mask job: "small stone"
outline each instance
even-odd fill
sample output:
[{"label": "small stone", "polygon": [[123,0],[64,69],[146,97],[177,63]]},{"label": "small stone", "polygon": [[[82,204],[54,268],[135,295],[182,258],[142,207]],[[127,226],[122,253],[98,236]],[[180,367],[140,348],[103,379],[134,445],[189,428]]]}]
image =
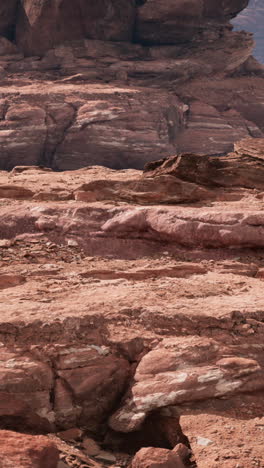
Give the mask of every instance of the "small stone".
[{"label": "small stone", "polygon": [[93,456],[98,455],[101,451],[101,449],[97,443],[91,438],[85,438],[82,443],[82,445],[88,455]]},{"label": "small stone", "polygon": [[76,440],[82,437],[82,431],[78,428],[73,428],[57,433],[57,436],[66,441]]},{"label": "small stone", "polygon": [[67,242],[67,245],[70,247],[78,247],[78,243],[77,241],[73,239],[69,239]]},{"label": "small stone", "polygon": [[96,459],[108,462],[116,462],[116,458],[112,453],[105,451],[100,451],[96,457],[95,457]]},{"label": "small stone", "polygon": [[173,452],[177,454],[182,459],[180,460],[186,461],[189,457],[191,453],[191,452],[187,446],[181,443],[179,443],[173,448]]},{"label": "small stone", "polygon": [[7,248],[11,246],[12,244],[12,242],[10,240],[6,239],[0,239],[0,248]]},{"label": "small stone", "polygon": [[209,439],[202,437],[197,437],[197,441],[196,439],[197,445],[204,446],[208,446],[214,443],[214,442]]}]

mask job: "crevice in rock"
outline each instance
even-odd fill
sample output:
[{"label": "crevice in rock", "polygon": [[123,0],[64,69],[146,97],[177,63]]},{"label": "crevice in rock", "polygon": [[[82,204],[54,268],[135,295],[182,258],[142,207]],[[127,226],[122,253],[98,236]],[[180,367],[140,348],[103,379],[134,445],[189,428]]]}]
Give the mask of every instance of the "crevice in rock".
[{"label": "crevice in rock", "polygon": [[66,125],[61,128],[61,136],[53,143],[52,140],[53,135],[52,134],[52,128],[50,131],[48,123],[48,119],[52,119],[52,125],[56,126],[55,132],[60,130],[58,127],[58,124],[52,115],[46,111],[46,117],[45,121],[46,127],[46,135],[45,142],[43,146],[43,151],[38,163],[39,165],[44,167],[51,168],[55,171],[58,171],[58,169],[54,163],[54,160],[58,147],[63,144],[63,142],[66,137],[68,131],[73,124],[76,118],[77,110],[72,104],[68,104],[71,108],[73,112],[72,116],[69,120]]},{"label": "crevice in rock", "polygon": [[153,411],[153,412],[149,414],[139,430],[129,433],[124,433],[116,432],[112,430],[108,430],[103,441],[103,445],[106,449],[114,451],[121,451],[127,453],[132,456],[136,454],[141,448],[146,447],[162,448],[170,450],[174,449],[179,444],[183,444],[188,450],[188,459],[184,460],[186,466],[194,468],[196,464],[194,460],[190,443],[187,436],[184,434],[180,425],[179,416],[170,414],[171,412],[169,407],[162,410]]}]

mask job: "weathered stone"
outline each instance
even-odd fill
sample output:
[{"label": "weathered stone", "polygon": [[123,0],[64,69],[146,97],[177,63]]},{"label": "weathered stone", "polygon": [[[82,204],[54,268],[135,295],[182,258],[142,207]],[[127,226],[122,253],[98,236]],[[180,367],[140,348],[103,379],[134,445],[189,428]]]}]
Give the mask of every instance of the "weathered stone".
[{"label": "weathered stone", "polygon": [[263,179],[264,169],[264,164],[263,139],[247,139],[244,146],[249,149],[243,149],[243,140],[234,147],[236,151],[226,156],[219,157],[186,153],[178,156],[148,164],[145,168],[144,176],[153,178],[161,175],[172,176],[182,180],[200,185],[221,187],[239,187],[264,189]]},{"label": "weathered stone", "polygon": [[[227,396],[237,391],[242,392],[253,388],[257,390],[263,388],[264,380],[263,369],[260,364],[262,359],[257,352],[250,360],[240,347],[233,347],[233,355],[225,349],[225,354],[229,354],[229,358],[221,359],[222,347],[221,352],[216,342],[198,338],[186,338],[166,341],[155,350],[144,356],[137,368],[135,376],[135,382],[125,404],[110,418],[110,425],[114,430],[128,432],[138,429],[148,413],[162,407],[179,405],[190,400],[200,400]],[[207,356],[206,363],[204,359],[205,353]]]},{"label": "weathered stone", "polygon": [[172,451],[160,448],[149,447],[147,448],[143,448],[137,453],[133,459],[131,466],[134,468],[183,468],[185,466],[178,455]]},{"label": "weathered stone", "polygon": [[[84,447],[85,451],[88,455],[93,456],[98,455],[100,451],[101,453],[101,448],[99,446],[96,442],[96,441],[90,438],[86,437],[82,442],[82,446]],[[102,460],[102,457],[98,457],[101,458]],[[103,454],[99,454],[101,455]]]},{"label": "weathered stone", "polygon": [[62,42],[84,38],[118,41],[124,40],[128,41],[132,39],[135,14],[135,9],[134,0],[113,0],[109,1],[101,0],[95,4],[93,0],[79,0],[73,5],[70,0],[51,2],[40,0],[33,2],[33,0],[21,0],[21,5],[18,12],[16,35],[16,39],[19,47],[28,54],[40,54],[57,44]]},{"label": "weathered stone", "polygon": [[2,466],[6,468],[8,467],[25,468],[57,468],[57,464],[59,460],[59,452],[55,446],[47,437],[41,436],[34,436],[6,431],[0,431],[1,462]]}]

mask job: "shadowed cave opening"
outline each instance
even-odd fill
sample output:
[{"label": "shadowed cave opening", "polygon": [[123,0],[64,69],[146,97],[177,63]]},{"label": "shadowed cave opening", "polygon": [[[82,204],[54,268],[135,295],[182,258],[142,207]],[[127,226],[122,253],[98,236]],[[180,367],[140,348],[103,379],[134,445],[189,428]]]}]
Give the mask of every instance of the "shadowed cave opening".
[{"label": "shadowed cave opening", "polygon": [[125,452],[132,456],[136,454],[142,447],[149,447],[162,448],[172,450],[176,445],[181,444],[188,448],[185,460],[184,461],[187,466],[194,468],[197,466],[192,457],[191,446],[187,436],[183,432],[180,425],[180,420],[179,416],[170,414],[170,409],[168,408],[151,412],[146,418],[139,430],[129,433],[124,433],[116,432],[112,430],[108,430],[105,436],[103,443],[104,447],[109,450]]}]

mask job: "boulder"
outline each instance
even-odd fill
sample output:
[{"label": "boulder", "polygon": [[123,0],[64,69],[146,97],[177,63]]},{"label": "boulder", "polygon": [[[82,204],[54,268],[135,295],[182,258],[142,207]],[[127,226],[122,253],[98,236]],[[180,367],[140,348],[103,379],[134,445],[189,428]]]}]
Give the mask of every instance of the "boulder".
[{"label": "boulder", "polygon": [[184,468],[185,466],[182,461],[178,454],[172,451],[166,449],[150,447],[146,447],[148,448],[143,448],[137,452],[133,459],[131,464],[131,468]]},{"label": "boulder", "polygon": [[[219,347],[216,341],[195,336],[165,340],[155,349],[143,357],[136,371],[135,378],[135,383],[133,383],[125,401],[120,408],[110,419],[109,424],[115,431],[130,432],[139,429],[149,413],[158,409],[170,406],[179,405],[192,401],[208,400],[214,398],[225,398],[238,392],[257,391],[263,389],[264,381],[263,354],[257,353],[248,355],[248,349],[245,353],[241,346],[224,346]],[[228,357],[222,358],[223,355]]]},{"label": "boulder", "polygon": [[9,431],[2,431],[0,433],[0,438],[1,460],[0,465],[6,468],[57,468],[57,464],[59,460],[59,452],[55,445],[46,437],[42,436],[34,436],[16,433]]}]

